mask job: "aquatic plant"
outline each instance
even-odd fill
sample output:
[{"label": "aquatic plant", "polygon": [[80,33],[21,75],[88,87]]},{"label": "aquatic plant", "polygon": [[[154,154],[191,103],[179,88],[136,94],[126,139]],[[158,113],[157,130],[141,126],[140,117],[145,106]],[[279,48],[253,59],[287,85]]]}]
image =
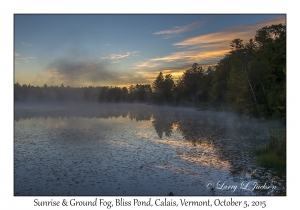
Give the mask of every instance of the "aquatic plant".
[{"label": "aquatic plant", "polygon": [[269,168],[273,168],[279,170],[284,170],[286,167],[286,132],[277,132],[272,131],[270,134],[269,143],[263,148],[259,149],[255,151],[256,155],[258,155],[257,161],[259,165]]}]

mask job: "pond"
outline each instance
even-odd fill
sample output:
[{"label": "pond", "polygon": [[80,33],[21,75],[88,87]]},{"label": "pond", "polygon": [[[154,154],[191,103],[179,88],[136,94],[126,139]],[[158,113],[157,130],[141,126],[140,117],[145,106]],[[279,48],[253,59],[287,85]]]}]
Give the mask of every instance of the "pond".
[{"label": "pond", "polygon": [[286,195],[286,175],[257,165],[253,153],[255,149],[266,144],[270,131],[284,128],[278,123],[254,119],[225,112],[214,112],[192,108],[157,106],[142,104],[81,104],[77,105],[69,104],[15,104],[14,117],[14,195],[45,195],[59,195],[70,196],[74,195],[147,196],[167,196],[171,191],[175,196],[220,195]]}]

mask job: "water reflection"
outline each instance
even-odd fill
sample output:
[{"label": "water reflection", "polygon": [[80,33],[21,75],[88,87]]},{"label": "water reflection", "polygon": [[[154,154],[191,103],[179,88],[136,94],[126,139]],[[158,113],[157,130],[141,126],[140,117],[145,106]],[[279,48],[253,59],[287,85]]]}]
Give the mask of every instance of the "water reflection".
[{"label": "water reflection", "polygon": [[[251,153],[257,146],[265,143],[270,129],[279,128],[279,124],[269,124],[258,120],[250,119],[227,113],[217,113],[206,111],[200,111],[196,112],[192,109],[182,108],[159,107],[146,105],[124,104],[101,104],[97,105],[83,104],[79,106],[68,105],[48,106],[33,105],[16,107],[14,116],[15,122],[30,120],[32,125],[40,126],[39,130],[31,130],[32,135],[38,136],[42,129],[50,132],[43,132],[44,137],[48,140],[49,145],[56,145],[63,149],[55,151],[59,157],[61,151],[73,157],[68,148],[78,145],[78,151],[83,149],[78,142],[85,141],[90,143],[84,148],[85,160],[76,159],[72,161],[88,164],[88,161],[102,162],[91,155],[100,143],[103,150],[98,152],[101,157],[107,156],[106,152],[110,151],[108,158],[112,161],[122,161],[127,155],[141,161],[142,165],[134,165],[133,168],[148,170],[151,165],[161,170],[166,170],[203,179],[204,177],[214,179],[227,178],[220,174],[228,171],[233,181],[239,183],[244,180],[251,179],[259,179],[266,182],[272,180],[285,186],[285,180],[271,170],[267,170],[257,166],[253,160]],[[165,153],[172,147],[174,152],[167,155],[165,160],[159,161],[154,159],[150,161],[149,157]],[[127,129],[132,129],[127,119],[133,122],[136,129],[124,134],[118,126]],[[169,146],[157,148],[157,144],[145,145],[142,139],[149,139],[153,142]],[[186,167],[186,161],[200,167],[196,171],[194,167]],[[151,125],[158,137],[151,137],[152,132],[147,122]],[[149,153],[148,159],[139,156],[140,152]],[[171,164],[171,159],[177,159],[181,166]],[[15,136],[22,132],[22,127],[15,131]],[[104,121],[100,119],[119,119],[114,121]],[[112,146],[117,146],[118,150],[111,150]],[[22,151],[22,155],[28,156],[28,152]],[[202,169],[207,174],[198,174]],[[131,140],[139,136],[139,141]],[[46,146],[43,152],[48,155]],[[21,143],[16,141],[15,148]],[[44,119],[43,125],[38,119]],[[29,139],[33,136],[27,136],[23,139]],[[176,180],[177,176],[170,177]],[[107,137],[108,132],[113,133]],[[134,160],[132,164],[138,164]],[[132,178],[136,178],[134,173]],[[123,135],[127,135],[126,139]]]},{"label": "water reflection", "polygon": [[77,105],[65,104],[55,104],[51,105],[41,104],[27,104],[23,105],[17,104],[16,106],[15,104],[14,121],[18,121],[21,119],[42,118],[47,119],[48,117],[53,118],[65,118],[69,119],[71,117],[94,118],[103,118],[105,119],[110,118],[127,117],[130,109],[129,105],[118,106],[117,104],[104,105],[84,104]]},{"label": "water reflection", "polygon": [[167,110],[159,110],[153,113],[152,125],[156,131],[159,138],[163,138],[163,134],[168,137],[171,137],[172,131],[174,126],[172,125],[176,124],[176,117],[173,115],[167,112],[165,111]]}]

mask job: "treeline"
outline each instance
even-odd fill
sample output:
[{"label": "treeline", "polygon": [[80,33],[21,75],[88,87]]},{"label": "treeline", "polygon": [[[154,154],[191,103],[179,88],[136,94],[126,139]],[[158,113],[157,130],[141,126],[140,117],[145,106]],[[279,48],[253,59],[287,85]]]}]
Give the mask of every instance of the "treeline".
[{"label": "treeline", "polygon": [[231,50],[215,66],[211,66],[206,69],[196,63],[189,69],[185,71],[176,84],[173,82],[172,75],[169,74],[164,77],[162,73],[159,74],[153,84],[153,100],[158,103],[167,102],[177,103],[206,104],[217,108],[220,107],[230,109],[242,113],[249,114],[260,117],[272,117],[279,118],[285,121],[286,115],[286,26],[280,24],[264,27],[256,32],[255,38],[248,41],[244,41],[238,38],[233,40],[230,44]]},{"label": "treeline", "polygon": [[79,101],[102,102],[142,102],[162,104],[183,105],[203,105],[226,108],[242,113],[265,117],[273,117],[285,120],[286,116],[286,26],[279,24],[262,28],[256,32],[256,36],[248,41],[244,41],[238,38],[233,40],[230,44],[231,50],[214,66],[210,66],[205,69],[196,63],[192,65],[189,69],[185,70],[179,80],[175,82],[171,74],[164,75],[161,71],[155,80],[152,84],[140,84],[132,85],[128,88],[112,87],[75,87],[53,86],[35,87],[28,85],[21,85],[17,83],[14,86],[14,97],[15,101]]},{"label": "treeline", "polygon": [[44,85],[43,87],[27,85],[21,85],[17,82],[14,86],[14,100],[20,102],[118,102],[149,102],[151,98],[152,90],[150,85],[144,85],[140,84],[132,85],[128,88],[112,87],[105,86],[101,87],[100,86],[94,87],[95,86],[83,87],[72,87],[68,86],[66,87],[62,84],[59,86],[50,86]]}]

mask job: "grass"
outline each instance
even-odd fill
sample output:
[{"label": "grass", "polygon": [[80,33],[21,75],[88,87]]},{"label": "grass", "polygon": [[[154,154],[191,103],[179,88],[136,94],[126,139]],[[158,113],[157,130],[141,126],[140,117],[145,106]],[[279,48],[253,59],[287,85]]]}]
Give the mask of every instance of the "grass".
[{"label": "grass", "polygon": [[257,161],[259,165],[269,168],[273,168],[277,170],[285,170],[286,168],[286,133],[284,132],[274,133],[276,132],[271,132],[269,142],[267,146],[266,144],[266,147],[259,149],[255,151],[256,155],[258,155]]}]

